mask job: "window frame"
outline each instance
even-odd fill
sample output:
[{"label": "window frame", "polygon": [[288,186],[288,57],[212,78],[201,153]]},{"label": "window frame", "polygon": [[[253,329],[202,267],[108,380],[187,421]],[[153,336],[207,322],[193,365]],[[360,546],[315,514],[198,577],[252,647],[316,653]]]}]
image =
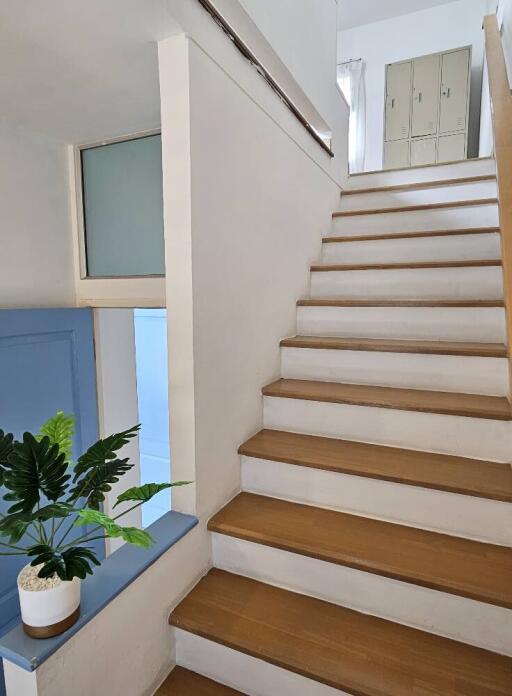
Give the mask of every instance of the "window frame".
[{"label": "window frame", "polygon": [[87,275],[85,220],[83,194],[82,163],[81,154],[83,150],[141,138],[161,134],[160,127],[81,144],[68,146],[70,189],[71,222],[73,242],[73,256],[75,283],[75,306],[143,308],[149,307],[166,308],[166,290],[165,275],[93,277]]}]

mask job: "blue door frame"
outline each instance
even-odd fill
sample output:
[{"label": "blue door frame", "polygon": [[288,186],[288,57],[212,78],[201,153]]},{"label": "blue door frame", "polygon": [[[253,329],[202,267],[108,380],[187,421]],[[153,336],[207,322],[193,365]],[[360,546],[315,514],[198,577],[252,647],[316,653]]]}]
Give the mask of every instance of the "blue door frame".
[{"label": "blue door frame", "polygon": [[[26,429],[36,433],[42,424],[58,410],[75,414],[76,422],[74,457],[78,456],[98,438],[98,420],[92,310],[88,309],[36,309],[0,310],[0,428],[20,438]],[[27,559],[14,557],[0,557],[0,635],[10,630],[20,617],[16,586],[16,575]],[[0,696],[5,694],[0,659]],[[104,558],[104,544],[100,541],[99,554]],[[0,500],[0,512],[4,512],[8,505]]]}]

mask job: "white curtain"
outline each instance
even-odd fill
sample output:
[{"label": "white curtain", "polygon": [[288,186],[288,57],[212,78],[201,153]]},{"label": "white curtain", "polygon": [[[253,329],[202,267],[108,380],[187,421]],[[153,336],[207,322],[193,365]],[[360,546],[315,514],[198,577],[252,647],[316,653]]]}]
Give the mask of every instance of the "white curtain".
[{"label": "white curtain", "polygon": [[364,170],[366,131],[366,92],[364,76],[364,64],[363,60],[345,62],[338,66],[338,81],[341,89],[350,107],[349,136],[349,168],[352,173]]}]

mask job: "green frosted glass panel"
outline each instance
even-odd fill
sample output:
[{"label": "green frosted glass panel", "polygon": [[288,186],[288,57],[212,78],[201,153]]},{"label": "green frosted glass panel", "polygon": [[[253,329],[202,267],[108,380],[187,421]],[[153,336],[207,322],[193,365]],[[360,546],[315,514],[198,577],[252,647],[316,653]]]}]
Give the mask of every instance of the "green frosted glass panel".
[{"label": "green frosted glass panel", "polygon": [[164,275],[164,252],[162,178],[161,135],[155,135],[86,149],[81,152],[87,273],[88,277]]}]

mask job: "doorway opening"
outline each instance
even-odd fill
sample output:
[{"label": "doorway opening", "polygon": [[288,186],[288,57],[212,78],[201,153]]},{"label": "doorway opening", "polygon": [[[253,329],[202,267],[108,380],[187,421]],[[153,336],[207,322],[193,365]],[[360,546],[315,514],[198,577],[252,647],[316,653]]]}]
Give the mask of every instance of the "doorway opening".
[{"label": "doorway opening", "polygon": [[[169,424],[167,325],[167,310],[159,308],[100,308],[94,310],[99,422],[101,433],[119,432],[139,423],[141,427],[138,437],[128,443],[121,452],[123,457],[128,457],[134,465],[120,483],[123,489],[148,483],[167,483],[171,481]],[[143,506],[129,513],[126,518],[128,524],[146,528],[171,509],[171,490],[164,490]],[[121,490],[114,484],[106,502],[106,512],[110,515],[110,509]],[[110,540],[111,547],[106,552],[113,552],[118,546],[118,539]]]},{"label": "doorway opening", "polygon": [[[134,325],[137,398],[139,421],[141,425],[139,436],[140,478],[141,485],[149,482],[162,483],[170,482],[169,402],[168,397],[167,317],[165,309],[135,309],[133,313]],[[142,508],[142,524],[145,528],[171,509],[170,489],[158,494]]]}]

